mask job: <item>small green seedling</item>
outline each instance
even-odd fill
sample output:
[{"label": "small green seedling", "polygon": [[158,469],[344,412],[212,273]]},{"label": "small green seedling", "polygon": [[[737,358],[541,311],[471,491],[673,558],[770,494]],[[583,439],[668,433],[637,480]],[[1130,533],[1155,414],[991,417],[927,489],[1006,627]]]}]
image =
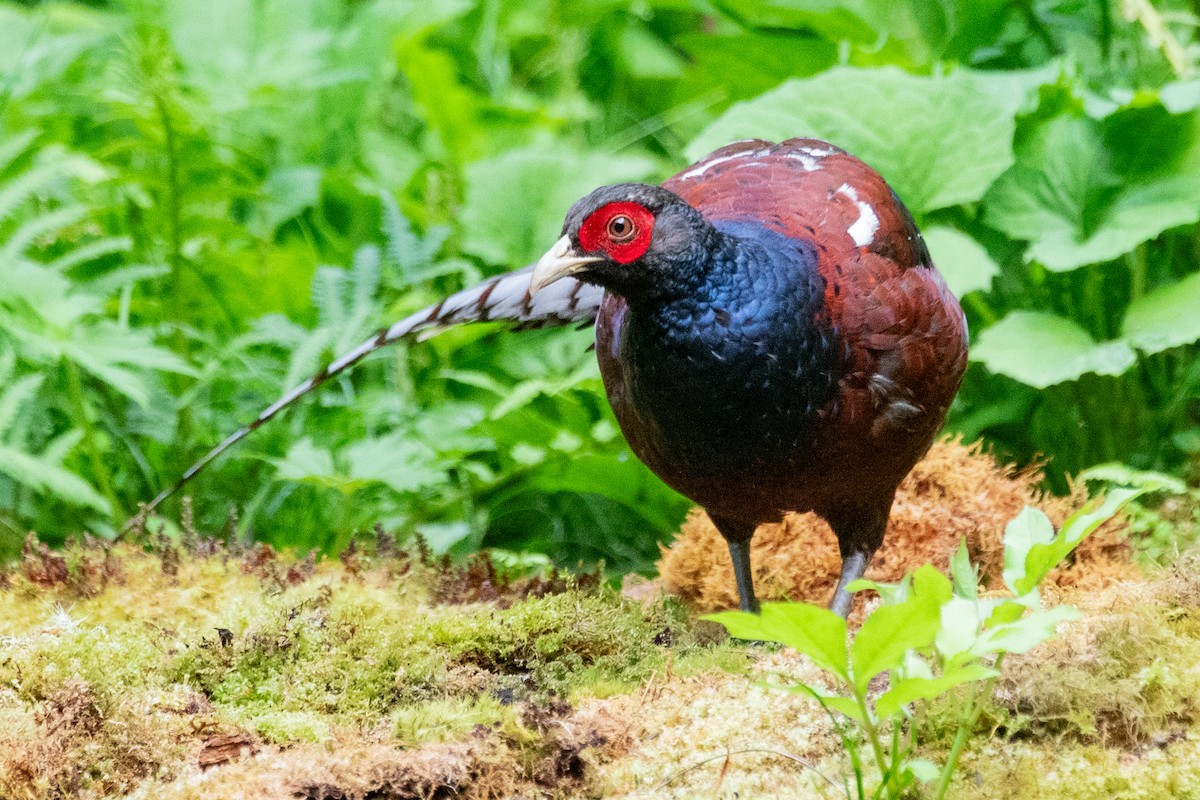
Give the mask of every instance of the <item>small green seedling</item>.
[{"label": "small green seedling", "polygon": [[[1069,516],[1057,533],[1043,512],[1027,507],[1007,525],[1004,538],[1004,582],[1012,597],[980,597],[977,573],[962,542],[951,560],[949,579],[926,564],[895,585],[856,581],[852,590],[875,589],[884,601],[865,620],[850,644],[845,621],[825,608],[803,603],[765,603],[760,615],[726,611],[706,617],[724,625],[733,637],[778,642],[805,654],[836,680],[833,693],[807,683],[786,687],[789,691],[806,693],[817,699],[828,712],[842,740],[853,774],[841,783],[847,799],[910,797],[923,785],[939,800],[946,795],[957,763],[978,716],[982,701],[990,696],[1006,653],[1023,653],[1054,636],[1059,623],[1079,617],[1073,606],[1042,607],[1039,584],[1082,540],[1134,498],[1152,488],[1114,488],[1102,502]],[[964,685],[967,690],[951,749],[942,765],[915,756],[916,745],[909,722],[916,707]],[[879,775],[879,782],[868,781],[863,745],[868,745]],[[875,679],[886,673],[886,684]]]}]

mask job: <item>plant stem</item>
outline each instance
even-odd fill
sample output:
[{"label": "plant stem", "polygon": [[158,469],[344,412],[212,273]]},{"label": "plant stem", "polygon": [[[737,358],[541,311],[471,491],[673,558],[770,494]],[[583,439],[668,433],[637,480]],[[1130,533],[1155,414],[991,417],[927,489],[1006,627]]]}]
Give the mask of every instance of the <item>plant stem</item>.
[{"label": "plant stem", "polygon": [[866,704],[865,694],[854,687],[855,699],[865,721],[865,726],[878,768],[885,786],[889,786],[894,779],[887,765],[881,740],[880,740],[877,727]]},{"label": "plant stem", "polygon": [[167,172],[168,251],[168,260],[172,273],[173,290],[177,292],[182,259],[182,217],[178,158],[176,136],[170,113],[163,98],[159,92],[155,91],[152,99],[163,130]]},{"label": "plant stem", "polygon": [[110,504],[114,523],[118,523],[123,516],[122,505],[117,497],[96,438],[95,428],[88,413],[82,378],[78,365],[73,361],[65,360],[69,396],[74,413],[75,423],[83,432],[82,443],[101,491]]},{"label": "plant stem", "polygon": [[[965,712],[961,718],[952,747],[943,768],[935,796],[935,800],[943,800],[948,789],[962,751],[979,715],[980,709],[976,702],[979,697],[989,697],[997,679],[993,677],[986,682],[982,692],[977,692],[978,684],[972,683],[970,687],[970,693]],[[993,667],[998,673],[1001,668],[1005,653],[999,653]]]}]

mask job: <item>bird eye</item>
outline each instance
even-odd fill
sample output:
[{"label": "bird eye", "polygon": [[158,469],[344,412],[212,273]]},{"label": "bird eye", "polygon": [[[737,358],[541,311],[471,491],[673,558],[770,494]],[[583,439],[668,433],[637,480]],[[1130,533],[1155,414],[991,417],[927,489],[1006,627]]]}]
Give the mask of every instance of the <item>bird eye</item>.
[{"label": "bird eye", "polygon": [[630,217],[623,215],[616,215],[608,222],[607,229],[609,237],[613,242],[622,243],[632,240],[636,234],[636,226]]}]

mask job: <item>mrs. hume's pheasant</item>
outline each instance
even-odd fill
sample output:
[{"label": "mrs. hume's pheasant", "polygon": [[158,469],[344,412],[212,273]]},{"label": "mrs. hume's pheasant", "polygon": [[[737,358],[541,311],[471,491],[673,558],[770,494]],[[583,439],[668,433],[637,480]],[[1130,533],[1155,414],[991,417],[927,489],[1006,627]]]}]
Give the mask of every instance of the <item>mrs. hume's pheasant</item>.
[{"label": "mrs. hume's pheasant", "polygon": [[150,505],[154,507],[226,449],[314,387],[380,347],[405,337],[464,322],[504,320],[523,328],[595,321],[596,353],[610,403],[633,451],[664,481],[705,508],[729,545],[742,609],[758,610],[750,565],[750,540],[758,524],[778,520],[787,511],[813,511],[828,520],[838,540],[844,566],[830,607],[844,617],[851,606],[846,584],[861,576],[883,538],[896,487],[930,445],[960,384],[967,360],[966,324],[961,309],[935,268],[910,214],[878,173],[838,147],[813,139],[792,139],[777,145],[755,139],[725,146],[661,185],[623,184],[599,188],[569,209],[561,238],[537,264],[464,290],[391,326],[288,393],[203,458]]}]

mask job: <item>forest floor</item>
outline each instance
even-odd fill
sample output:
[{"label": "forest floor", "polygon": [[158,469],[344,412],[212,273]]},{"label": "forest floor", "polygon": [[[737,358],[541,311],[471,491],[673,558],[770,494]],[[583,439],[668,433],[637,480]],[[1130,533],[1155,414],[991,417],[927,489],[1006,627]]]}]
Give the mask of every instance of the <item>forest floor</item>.
[{"label": "forest floor", "polygon": [[[837,797],[848,768],[839,738],[815,701],[770,685],[822,681],[815,667],[792,651],[731,640],[698,613],[728,603],[731,584],[721,544],[702,515],[694,515],[663,559],[657,581],[630,579],[618,590],[591,574],[507,578],[486,556],[458,566],[421,550],[403,551],[382,531],[334,560],[230,546],[185,529],[184,540],[114,545],[86,539],[54,552],[30,538],[22,560],[0,578],[0,798],[278,798],[772,798]],[[1010,655],[948,796],[963,798],[1200,798],[1200,558],[1185,553],[1169,568],[1147,573],[1133,565],[1118,522],[1094,534],[1047,590],[1049,600],[1078,606],[1083,617],[1025,656]],[[1060,519],[1070,501],[1038,497],[1035,473],[1011,473],[971,448],[942,442],[906,483],[874,575],[886,581],[928,560],[939,565],[964,536],[987,589],[1005,521],[1028,501]],[[764,595],[822,600],[832,539],[819,523],[797,516],[756,536],[755,561]],[[950,746],[954,695],[930,706],[912,723],[921,754],[940,763]]]}]

